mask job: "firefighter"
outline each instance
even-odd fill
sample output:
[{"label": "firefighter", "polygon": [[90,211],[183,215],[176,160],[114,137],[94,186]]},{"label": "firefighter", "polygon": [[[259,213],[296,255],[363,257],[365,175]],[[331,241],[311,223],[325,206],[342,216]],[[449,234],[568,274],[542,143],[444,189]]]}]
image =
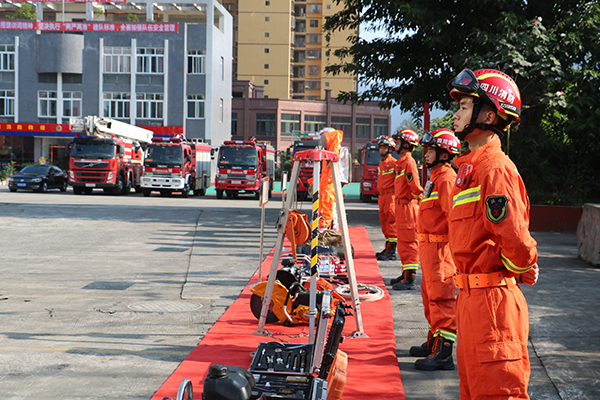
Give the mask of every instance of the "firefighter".
[{"label": "firefighter", "polygon": [[448,216],[451,252],[457,269],[455,284],[459,290],[456,305],[457,329],[456,355],[459,375],[461,400],[478,399],[529,399],[527,392],[530,370],[527,345],[529,329],[527,304],[518,283],[532,285],[537,282],[538,274],[536,241],[531,237],[529,230],[529,202],[524,184],[514,164],[502,151],[500,139],[511,124],[520,120],[521,96],[516,83],[505,73],[491,69],[473,71],[466,69],[448,83],[449,94],[461,105],[453,117],[456,136],[468,143],[470,149],[454,161],[459,168],[455,185],[452,192],[452,207]]},{"label": "firefighter", "polygon": [[396,290],[416,290],[415,281],[419,260],[419,243],[417,237],[416,226],[418,203],[423,191],[420,183],[417,165],[411,153],[419,145],[419,137],[412,129],[403,129],[394,133],[393,137],[396,142],[396,150],[400,157],[396,162],[395,171],[395,196],[396,230],[398,241],[398,252],[402,266],[402,274],[397,278],[391,280],[392,288]]},{"label": "firefighter", "polygon": [[429,324],[428,340],[420,346],[410,347],[410,355],[418,357],[426,357],[415,362],[415,368],[423,370],[451,370],[455,368],[452,356],[453,345],[456,339],[455,296],[456,291],[453,279],[456,269],[450,253],[447,216],[451,206],[451,192],[456,178],[456,174],[450,163],[454,156],[460,154],[460,142],[451,130],[443,128],[425,134],[421,140],[424,162],[430,172],[430,178],[425,186],[418,212],[417,225],[419,245],[419,256],[422,274],[421,291],[425,316]]},{"label": "firefighter", "polygon": [[[319,185],[319,227],[321,230],[330,228],[332,223],[335,203],[336,199],[335,196],[330,163],[328,162],[322,164]],[[320,140],[320,144],[323,149],[334,152],[339,156],[341,144],[343,139],[343,131],[327,127],[319,132]],[[312,178],[308,183],[312,184]]]},{"label": "firefighter", "polygon": [[381,160],[378,166],[378,174],[377,183],[378,195],[379,217],[382,231],[386,240],[384,250],[376,254],[378,260],[394,260],[396,257],[396,245],[397,239],[396,234],[395,213],[394,190],[394,171],[396,160],[392,154],[395,147],[395,141],[391,138],[387,136],[383,136],[378,139],[378,146]]}]

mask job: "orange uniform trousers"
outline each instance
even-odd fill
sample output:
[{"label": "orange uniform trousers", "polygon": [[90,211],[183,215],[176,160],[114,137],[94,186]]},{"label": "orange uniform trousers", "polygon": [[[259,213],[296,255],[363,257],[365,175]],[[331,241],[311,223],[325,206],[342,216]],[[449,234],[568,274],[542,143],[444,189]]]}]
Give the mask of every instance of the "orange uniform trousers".
[{"label": "orange uniform trousers", "polygon": [[527,303],[519,287],[515,285],[500,287],[460,289],[457,299],[457,350],[456,354],[460,381],[460,400],[494,400],[529,399],[527,388],[530,373],[527,344],[529,331]]},{"label": "orange uniform trousers", "polygon": [[452,258],[448,242],[437,242],[421,241],[419,249],[419,255],[421,263],[422,276],[421,291],[423,302],[425,316],[430,326],[431,333],[435,333],[439,330],[450,333],[456,334],[456,316],[455,307],[456,303],[455,298],[456,288],[453,280],[453,276],[456,271]]},{"label": "orange uniform trousers", "polygon": [[396,222],[395,206],[394,195],[393,190],[388,190],[388,193],[383,192],[378,194],[379,217],[382,231],[386,239],[396,239]]},{"label": "orange uniform trousers", "polygon": [[395,216],[397,240],[397,249],[401,262],[403,270],[411,269],[416,270],[419,264],[419,244],[417,236],[416,225],[418,208],[418,204],[416,200],[408,201],[405,199],[396,199]]}]

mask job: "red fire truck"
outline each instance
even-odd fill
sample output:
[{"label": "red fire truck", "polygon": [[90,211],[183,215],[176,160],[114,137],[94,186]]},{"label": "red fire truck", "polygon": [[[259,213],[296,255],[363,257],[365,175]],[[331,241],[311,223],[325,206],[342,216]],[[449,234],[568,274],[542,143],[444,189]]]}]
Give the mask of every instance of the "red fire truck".
[{"label": "red fire truck", "polygon": [[359,151],[359,156],[358,160],[361,166],[362,171],[362,175],[360,187],[360,199],[364,202],[370,202],[373,196],[378,196],[377,183],[377,173],[378,165],[381,160],[376,138],[369,143],[365,144]]},{"label": "red fire truck", "polygon": [[260,199],[261,185],[262,178],[269,177],[269,198],[272,191],[275,174],[275,150],[268,141],[258,141],[254,138],[248,141],[225,141],[219,149],[218,160],[218,169],[215,183],[216,195],[218,199],[223,199],[223,192],[229,197],[237,197],[239,193],[253,194],[256,199]]},{"label": "red fire truck", "polygon": [[70,130],[78,134],[69,146],[69,183],[73,188],[74,194],[91,193],[94,188],[100,188],[109,193],[116,194],[128,194],[131,188],[140,189],[140,179],[142,172],[142,162],[143,146],[150,142],[153,135],[152,131],[107,118],[90,116],[82,118],[70,118]]},{"label": "red fire truck", "polygon": [[204,195],[206,190],[210,183],[210,171],[211,149],[207,143],[197,140],[186,140],[180,134],[170,137],[154,137],[151,144],[147,146],[144,155],[144,171],[141,181],[141,189],[144,196],[149,197],[152,191],[157,191],[164,196],[170,195],[174,192],[181,192],[183,197],[188,197],[191,190],[196,195]]},{"label": "red fire truck", "polygon": [[[308,181],[313,175],[313,165],[311,161],[303,161],[300,167],[299,176],[296,190],[297,192],[297,200],[302,201],[307,200],[309,184]],[[316,148],[319,144],[319,136],[310,136],[301,137],[300,140],[296,140],[290,147],[292,154],[292,161],[294,156],[298,151],[302,151]],[[293,160],[292,162],[292,168],[293,166]]]}]

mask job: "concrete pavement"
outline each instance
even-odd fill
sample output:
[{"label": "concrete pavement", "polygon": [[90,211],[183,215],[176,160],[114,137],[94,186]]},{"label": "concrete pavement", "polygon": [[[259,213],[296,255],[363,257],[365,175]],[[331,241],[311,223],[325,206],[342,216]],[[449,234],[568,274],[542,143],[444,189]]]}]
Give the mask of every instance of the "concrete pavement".
[{"label": "concrete pavement", "polygon": [[[140,194],[118,197],[101,195],[75,196],[71,193],[11,193],[0,187],[0,364],[0,399],[148,399],[193,348],[231,302],[235,300],[258,266],[260,211],[255,201],[242,199],[218,201],[213,197],[183,199],[154,196],[144,199]],[[532,364],[531,399],[600,399],[600,318],[596,312],[600,297],[600,271],[577,259],[576,237],[569,233],[534,232],[539,244],[541,276],[537,286],[523,288],[530,310],[530,356]],[[423,341],[427,331],[419,291],[391,292],[399,363],[407,399],[459,399],[457,371],[426,372],[415,370],[407,348]],[[364,204],[350,197],[346,203],[350,225],[365,225],[376,252],[383,248],[384,238],[380,231],[376,203]],[[281,205],[275,196],[267,207],[265,254],[273,246],[276,235],[273,227]],[[398,276],[399,262],[379,262],[384,281]],[[304,211],[310,211],[310,203],[304,203]]]}]

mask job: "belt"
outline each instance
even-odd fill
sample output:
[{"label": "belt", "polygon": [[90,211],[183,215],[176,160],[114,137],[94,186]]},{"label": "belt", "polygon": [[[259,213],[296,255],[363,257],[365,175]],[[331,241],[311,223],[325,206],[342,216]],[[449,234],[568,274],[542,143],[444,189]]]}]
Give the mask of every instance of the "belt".
[{"label": "belt", "polygon": [[477,288],[498,287],[505,286],[512,287],[516,285],[516,281],[514,277],[505,277],[502,272],[494,272],[496,273],[480,274],[457,274],[453,276],[454,282],[457,289],[465,289],[468,282],[468,288]]},{"label": "belt", "polygon": [[395,189],[396,188],[393,187],[389,188],[379,191],[380,194],[389,194],[394,193]]},{"label": "belt", "polygon": [[414,201],[416,202],[417,199],[398,198],[396,198],[396,199],[396,203],[399,204],[409,204]]},{"label": "belt", "polygon": [[439,235],[429,234],[417,233],[418,240],[421,242],[448,242],[449,240],[448,235]]}]

